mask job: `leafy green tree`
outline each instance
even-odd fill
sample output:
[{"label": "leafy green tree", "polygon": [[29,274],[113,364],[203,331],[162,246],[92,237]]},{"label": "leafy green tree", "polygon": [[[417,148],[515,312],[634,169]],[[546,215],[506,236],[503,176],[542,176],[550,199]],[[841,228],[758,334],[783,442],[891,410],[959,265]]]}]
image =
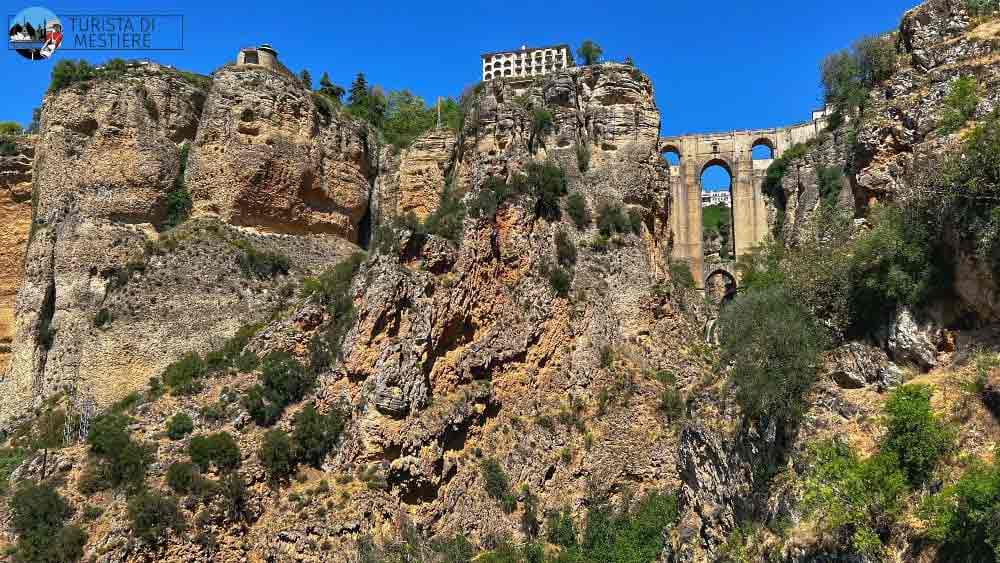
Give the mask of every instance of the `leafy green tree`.
[{"label": "leafy green tree", "polygon": [[55,92],[76,83],[92,79],[95,75],[95,70],[87,61],[83,60],[74,61],[65,59],[56,62],[52,69],[49,92]]},{"label": "leafy green tree", "polygon": [[804,408],[804,397],[817,379],[818,354],[824,349],[825,336],[810,313],[800,304],[791,299],[782,288],[771,288],[741,295],[723,309],[718,322],[721,343],[720,365],[732,365],[731,379],[736,391],[736,399],[746,416],[752,420],[772,419],[783,425],[796,421]]},{"label": "leafy green tree", "polygon": [[896,455],[910,485],[919,486],[927,482],[942,459],[955,448],[955,437],[953,432],[933,411],[930,404],[932,392],[930,386],[916,385],[905,385],[896,389],[886,403],[887,431],[882,443],[882,450]]},{"label": "leafy green tree", "polygon": [[387,142],[399,148],[404,148],[410,145],[418,136],[431,129],[436,124],[436,112],[431,108],[426,107],[423,99],[406,90],[392,92],[388,95],[384,134]]},{"label": "leafy green tree", "polygon": [[583,62],[584,65],[592,65],[598,62],[601,58],[603,51],[601,47],[595,42],[588,39],[583,42],[577,50],[577,54]]}]

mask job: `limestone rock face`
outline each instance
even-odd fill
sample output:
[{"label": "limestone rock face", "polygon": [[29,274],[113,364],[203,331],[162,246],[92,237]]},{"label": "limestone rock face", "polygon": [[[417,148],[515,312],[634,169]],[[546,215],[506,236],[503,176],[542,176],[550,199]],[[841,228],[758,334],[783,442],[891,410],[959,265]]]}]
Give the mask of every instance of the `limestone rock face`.
[{"label": "limestone rock face", "polygon": [[6,369],[14,333],[14,309],[16,293],[21,283],[24,270],[24,261],[31,221],[32,167],[34,152],[34,137],[23,136],[16,138],[17,154],[9,156],[0,156],[0,250],[0,375]]},{"label": "limestone rock face", "polygon": [[166,198],[180,169],[177,142],[193,135],[204,93],[177,74],[149,69],[132,71],[120,80],[99,80],[61,90],[45,98],[35,152],[34,171],[36,222],[25,262],[24,279],[17,298],[11,362],[0,382],[0,424],[25,411],[35,401],[75,382],[78,375],[98,381],[110,366],[85,361],[84,341],[94,340],[92,321],[107,288],[102,273],[124,265],[133,253],[141,254],[152,225],[164,218]]},{"label": "limestone rock face", "polygon": [[457,142],[456,135],[448,129],[430,130],[414,141],[411,146],[403,150],[400,156],[397,181],[399,198],[396,211],[400,215],[405,215],[412,211],[421,220],[438,208],[440,194],[445,184],[447,171],[454,160]]},{"label": "limestone rock face", "polygon": [[885,348],[895,362],[913,365],[923,370],[927,370],[937,365],[937,342],[941,340],[940,331],[930,323],[923,323],[918,322],[913,312],[907,307],[901,307],[897,311],[881,338]]},{"label": "limestone rock face", "polygon": [[831,352],[828,359],[826,368],[828,376],[842,388],[847,389],[857,389],[870,385],[874,385],[880,390],[884,390],[899,384],[902,380],[902,374],[900,369],[889,361],[887,354],[879,348],[858,342],[851,342]]},{"label": "limestone rock face", "polygon": [[255,227],[277,233],[330,233],[355,242],[359,237],[359,225],[367,210],[370,182],[374,177],[373,156],[368,148],[368,127],[339,115],[325,116],[318,112],[309,93],[295,77],[255,66],[225,66],[215,73],[213,84],[189,159],[186,181],[195,201],[195,215],[214,215],[231,224]]}]

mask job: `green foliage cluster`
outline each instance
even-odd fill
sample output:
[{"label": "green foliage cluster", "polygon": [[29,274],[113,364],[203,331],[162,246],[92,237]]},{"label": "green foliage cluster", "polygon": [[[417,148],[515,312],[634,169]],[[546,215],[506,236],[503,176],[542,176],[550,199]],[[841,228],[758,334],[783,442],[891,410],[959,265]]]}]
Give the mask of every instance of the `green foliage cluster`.
[{"label": "green foliage cluster", "polygon": [[974,76],[964,76],[956,79],[951,83],[949,91],[944,100],[944,114],[941,119],[940,128],[944,133],[950,133],[959,130],[974,116],[980,100],[977,81]]},{"label": "green foliage cluster", "polygon": [[170,439],[174,440],[178,440],[191,433],[194,427],[193,422],[190,416],[183,412],[179,412],[169,419],[167,426],[167,434]]},{"label": "green foliage cluster", "polygon": [[930,403],[932,392],[931,387],[919,385],[904,385],[893,392],[885,407],[887,431],[883,439],[881,447],[883,451],[894,454],[910,485],[916,487],[926,483],[943,458],[955,448],[955,435],[934,413]]},{"label": "green foliage cluster", "polygon": [[248,277],[255,277],[259,279],[269,279],[279,275],[286,275],[290,272],[291,262],[287,256],[276,252],[257,250],[253,245],[246,241],[239,240],[232,243],[242,251],[237,260],[242,273]]},{"label": "green foliage cluster", "polygon": [[576,264],[577,256],[577,251],[575,246],[564,230],[558,230],[555,235],[554,239],[558,261],[560,265],[567,267],[571,267]]},{"label": "green foliage cluster", "polygon": [[881,453],[864,460],[859,459],[850,446],[839,441],[831,440],[810,445],[809,455],[813,464],[803,481],[804,489],[803,507],[809,515],[818,515],[824,532],[832,534],[839,545],[847,546],[859,553],[876,557],[881,556],[883,542],[902,509],[901,495],[905,492],[906,481],[893,454]]},{"label": "green foliage cluster", "polygon": [[[636,227],[624,211],[622,205],[616,202],[603,202],[598,205],[597,214],[597,225],[601,235],[608,237],[616,233],[621,233],[636,232]],[[641,223],[637,226],[641,227]]]},{"label": "green foliage cluster", "polygon": [[52,486],[45,484],[36,484],[27,480],[20,483],[8,501],[11,528],[18,534],[18,539],[10,555],[15,563],[60,563],[79,560],[83,554],[83,547],[87,539],[87,534],[77,526],[64,524],[72,512],[71,508]]},{"label": "green foliage cluster", "polygon": [[266,433],[258,451],[258,456],[267,473],[272,485],[288,481],[300,463],[318,468],[329,453],[335,447],[344,427],[346,416],[342,411],[335,409],[326,414],[320,414],[313,403],[309,403],[295,416],[291,438],[282,430],[272,429]]},{"label": "green foliage cluster", "polygon": [[971,15],[979,17],[990,16],[1000,11],[1000,8],[994,0],[965,0],[965,6]]},{"label": "green foliage cluster", "polygon": [[458,102],[450,97],[440,101],[440,109],[437,105],[426,106],[423,99],[404,89],[404,90],[390,92],[387,97],[387,108],[383,131],[386,141],[397,148],[407,148],[418,136],[435,127],[438,122],[438,114],[439,108],[441,124],[452,132],[460,130],[463,119],[463,112]]},{"label": "green foliage cluster", "polygon": [[[858,553],[874,557],[880,556],[897,520],[905,508],[904,499],[910,488],[924,486],[944,458],[954,447],[954,437],[950,430],[933,412],[930,405],[931,388],[918,385],[905,385],[894,391],[885,407],[887,431],[880,442],[878,452],[864,460],[856,455],[850,446],[839,440],[826,440],[811,444],[807,456],[810,463],[803,482],[803,505],[807,513],[816,517],[822,532],[831,535],[837,544]],[[935,505],[946,508],[947,502]],[[935,517],[945,512],[934,511]]]},{"label": "green foliage cluster", "polygon": [[544,146],[544,137],[554,128],[554,118],[552,112],[544,108],[534,108],[531,112],[531,133],[529,139],[529,150],[533,154],[538,146]]},{"label": "green foliage cluster", "polygon": [[186,187],[184,178],[186,171],[190,145],[186,143],[181,146],[179,156],[179,169],[174,181],[173,188],[168,194],[166,201],[166,218],[164,224],[167,228],[172,228],[184,222],[190,214],[193,204],[191,196]]},{"label": "green foliage cluster", "polygon": [[203,472],[212,468],[221,473],[228,473],[240,467],[241,457],[239,448],[232,436],[227,432],[219,432],[212,434],[195,436],[191,439],[188,450],[192,462]]},{"label": "green foliage cluster", "polygon": [[585,199],[581,194],[574,192],[567,197],[566,208],[569,215],[577,229],[585,229],[591,222],[590,212]]},{"label": "green foliage cluster", "polygon": [[780,286],[746,293],[723,308],[718,323],[718,329],[721,336],[720,365],[734,364],[731,371],[731,379],[736,391],[736,398],[746,416],[754,420],[774,420],[780,423],[794,422],[803,411],[805,394],[817,379],[817,355],[824,349],[825,335],[809,311],[795,301]]},{"label": "green foliage cluster", "polygon": [[28,456],[28,452],[23,448],[14,446],[7,448],[0,448],[0,496],[7,493],[9,486],[9,479],[14,470],[21,465]]},{"label": "green foliage cluster", "polygon": [[517,502],[517,497],[513,492],[510,485],[509,478],[498,461],[494,458],[482,459],[481,466],[481,471],[484,481],[484,486],[488,495],[492,498],[500,502],[503,509],[506,513],[511,513],[515,510]]},{"label": "green foliage cluster", "polygon": [[49,88],[49,92],[55,92],[62,89],[77,83],[86,81],[95,78],[98,74],[92,65],[83,59],[75,61],[66,59],[57,61],[52,70]]},{"label": "green foliage cluster", "polygon": [[257,367],[257,357],[252,351],[243,351],[252,337],[262,328],[262,324],[249,324],[238,329],[235,335],[224,342],[220,348],[211,351],[202,358],[197,352],[189,352],[180,359],[168,365],[162,376],[162,380],[170,389],[172,395],[177,396],[193,395],[201,391],[203,387],[200,378],[232,368],[242,371],[251,371]]},{"label": "green foliage cluster", "polygon": [[0,156],[10,156],[17,153],[17,145],[13,137],[20,134],[22,131],[20,124],[12,121],[4,121],[0,123]]},{"label": "green foliage cluster", "polygon": [[692,274],[690,265],[684,262],[672,262],[669,267],[670,279],[675,288],[684,289],[692,289],[697,285]]},{"label": "green foliage cluster", "polygon": [[199,477],[196,467],[192,462],[175,462],[168,467],[166,477],[166,483],[170,489],[179,494],[187,494],[193,490]]},{"label": "green foliage cluster", "polygon": [[251,387],[243,398],[243,403],[251,416],[259,426],[270,426],[278,420],[287,405],[301,400],[312,381],[312,379],[300,362],[284,352],[272,352],[265,357],[262,363],[262,382]]},{"label": "green foliage cluster", "polygon": [[468,207],[469,214],[475,218],[493,218],[499,206],[513,197],[526,194],[535,197],[535,210],[537,215],[549,219],[558,219],[561,215],[559,199],[567,193],[567,184],[564,171],[556,164],[549,162],[531,162],[525,167],[524,174],[514,174],[509,182],[505,182],[493,176],[489,179],[472,199]]},{"label": "green foliage cluster", "polygon": [[993,464],[986,464],[976,460],[957,482],[946,487],[939,493],[927,499],[921,509],[921,516],[929,523],[928,538],[940,543],[939,560],[960,561],[1000,561],[1000,449],[997,450]]},{"label": "green foliage cluster", "polygon": [[10,121],[0,121],[0,136],[17,135],[22,133],[22,128],[20,124],[16,122]]},{"label": "green foliage cluster", "polygon": [[301,292],[303,296],[313,296],[326,310],[329,316],[325,327],[315,335],[310,343],[310,352],[309,369],[314,375],[329,366],[331,359],[340,356],[342,340],[353,319],[354,305],[350,290],[354,278],[366,258],[365,253],[357,252],[316,277],[304,278]]},{"label": "green foliage cluster", "polygon": [[612,508],[606,502],[596,501],[588,508],[584,528],[578,533],[568,510],[551,512],[546,521],[546,539],[561,548],[558,552],[547,554],[540,543],[532,542],[519,546],[505,543],[495,549],[481,555],[475,560],[493,563],[533,562],[542,563],[646,563],[656,560],[663,548],[664,529],[676,524],[679,514],[676,497],[653,491],[642,498],[633,506],[624,506],[619,509]]},{"label": "green foliage cluster", "polygon": [[855,42],[851,50],[845,50],[826,56],[821,65],[821,80],[824,90],[824,102],[833,106],[839,116],[854,115],[856,111],[863,108],[869,91],[892,75],[898,65],[895,43],[891,36],[883,37],[867,37]]},{"label": "green foliage cluster", "polygon": [[130,499],[128,503],[128,515],[132,529],[136,536],[150,543],[155,543],[163,540],[167,532],[172,530],[177,534],[186,528],[176,497],[165,496],[157,492],[147,490],[141,492]]},{"label": "green foliage cluster", "polygon": [[95,418],[91,425],[87,440],[91,452],[98,460],[95,470],[93,486],[99,489],[106,485],[114,487],[123,486],[131,490],[140,489],[144,482],[147,468],[151,460],[151,452],[146,446],[133,441],[127,429],[132,420],[126,415],[114,412],[110,412]]}]

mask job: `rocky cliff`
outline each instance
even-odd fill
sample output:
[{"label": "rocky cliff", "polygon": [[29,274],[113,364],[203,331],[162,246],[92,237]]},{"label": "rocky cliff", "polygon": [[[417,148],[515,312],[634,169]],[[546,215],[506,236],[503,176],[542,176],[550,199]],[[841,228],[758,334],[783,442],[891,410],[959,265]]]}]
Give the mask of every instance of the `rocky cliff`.
[{"label": "rocky cliff", "polygon": [[14,308],[17,291],[20,286],[24,269],[24,259],[31,223],[32,167],[34,152],[34,140],[31,136],[17,137],[16,154],[0,157],[0,214],[4,219],[0,226],[0,374],[7,368],[11,344],[14,336]]}]

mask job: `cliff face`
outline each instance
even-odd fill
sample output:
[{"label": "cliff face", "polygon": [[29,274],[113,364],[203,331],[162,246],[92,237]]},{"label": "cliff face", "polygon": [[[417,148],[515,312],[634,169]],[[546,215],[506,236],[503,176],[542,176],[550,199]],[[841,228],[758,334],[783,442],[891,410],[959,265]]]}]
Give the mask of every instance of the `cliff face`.
[{"label": "cliff face", "polygon": [[[274,290],[292,276],[318,271],[329,261],[350,251],[367,203],[366,154],[356,128],[318,122],[309,95],[297,81],[276,73],[224,69],[208,92],[205,83],[159,67],[131,68],[123,77],[79,83],[45,97],[34,165],[36,220],[17,303],[10,365],[0,382],[0,421],[6,422],[30,410],[33,403],[60,390],[79,400],[105,406],[136,390],[189,350],[204,350],[248,321],[265,316],[283,300]],[[179,186],[187,186],[197,215],[206,219],[163,233],[169,199]],[[264,278],[238,266],[250,249],[281,254],[290,260],[288,271]],[[184,144],[190,144],[186,175],[181,175]],[[265,80],[270,87],[258,90],[256,80]],[[266,233],[301,232],[303,237]],[[256,228],[237,230],[229,225],[250,225]],[[250,127],[263,135],[240,133]],[[249,121],[246,110],[261,116]]]},{"label": "cliff face", "polygon": [[195,215],[214,215],[231,224],[253,227],[270,232],[295,234],[324,233],[334,234],[353,242],[358,240],[360,223],[367,210],[370,183],[374,178],[373,157],[369,149],[367,127],[339,116],[323,116],[318,112],[308,91],[292,76],[252,66],[226,66],[216,72],[190,157],[187,184],[195,201]]},{"label": "cliff face", "polygon": [[14,335],[14,308],[17,291],[20,286],[24,270],[24,260],[31,222],[32,166],[34,154],[34,138],[25,136],[17,138],[17,154],[0,157],[0,216],[4,217],[0,225],[0,374],[7,368],[11,345]]}]

